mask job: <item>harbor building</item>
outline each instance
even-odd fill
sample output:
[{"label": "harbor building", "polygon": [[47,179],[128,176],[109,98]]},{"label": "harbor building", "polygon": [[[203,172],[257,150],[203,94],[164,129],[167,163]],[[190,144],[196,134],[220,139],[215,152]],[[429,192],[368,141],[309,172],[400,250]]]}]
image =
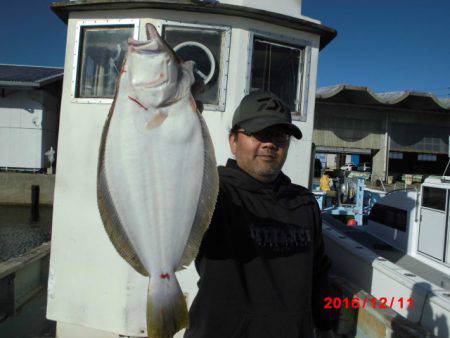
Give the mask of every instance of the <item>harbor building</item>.
[{"label": "harbor building", "polygon": [[63,77],[63,68],[15,65],[0,64],[0,170],[38,171],[49,166],[45,152],[52,148],[56,151],[59,120],[59,115],[61,92]]},{"label": "harbor building", "polygon": [[391,175],[398,179],[403,174],[442,175],[448,160],[448,150],[450,130],[450,100],[446,99],[441,100],[428,93],[409,91],[382,93],[376,93],[369,88],[343,84],[334,86],[319,88],[316,94],[316,106],[313,139],[316,153],[327,159],[326,165],[333,169],[338,169],[354,157],[361,163],[368,162],[374,178],[385,180]]}]

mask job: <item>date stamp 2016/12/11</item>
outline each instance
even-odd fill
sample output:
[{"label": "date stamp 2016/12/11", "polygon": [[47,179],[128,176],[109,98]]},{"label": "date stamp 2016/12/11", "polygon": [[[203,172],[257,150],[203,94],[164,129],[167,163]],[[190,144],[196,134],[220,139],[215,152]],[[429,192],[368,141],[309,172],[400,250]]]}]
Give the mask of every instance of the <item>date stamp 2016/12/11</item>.
[{"label": "date stamp 2016/12/11", "polygon": [[412,296],[408,298],[400,297],[382,297],[378,298],[372,297],[367,297],[363,298],[355,297],[351,298],[347,297],[339,298],[341,297],[325,297],[324,300],[325,303],[324,306],[325,309],[331,309],[352,308],[356,309],[361,308],[365,309],[367,307],[378,308],[382,309],[391,308],[397,306],[401,308],[412,308],[413,302]]}]

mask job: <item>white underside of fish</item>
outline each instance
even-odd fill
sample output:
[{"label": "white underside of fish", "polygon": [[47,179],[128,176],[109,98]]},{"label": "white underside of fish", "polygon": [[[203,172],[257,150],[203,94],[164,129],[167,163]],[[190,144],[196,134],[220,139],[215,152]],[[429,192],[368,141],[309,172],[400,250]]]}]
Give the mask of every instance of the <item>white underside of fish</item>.
[{"label": "white underside of fish", "polygon": [[[211,219],[218,192],[218,177],[213,146],[204,120],[196,110],[195,103],[189,91],[192,77],[192,65],[178,64],[178,78],[171,67],[175,67],[173,59],[155,54],[153,42],[157,41],[160,50],[167,53],[153,26],[152,41],[145,47],[150,51],[135,55],[135,63],[128,66],[124,65],[112,107],[104,127],[100,149],[97,186],[99,211],[107,234],[118,252],[137,272],[150,277],[147,306],[147,324],[148,336],[154,338],[172,337],[174,333],[187,325],[187,307],[174,272],[191,263],[196,256],[204,233]],[[154,97],[147,96],[147,87],[140,86],[149,76],[140,72],[141,67],[133,70],[140,82],[134,87],[129,75],[136,64],[148,67],[149,71],[156,69],[156,75],[151,74],[152,78],[169,80],[150,82],[149,91]],[[164,104],[153,106],[140,102],[149,99],[157,102],[164,93],[177,93]],[[153,59],[164,65],[161,71],[152,66]],[[172,76],[179,81],[177,86],[167,87]],[[140,46],[135,42],[130,48],[131,52]]]},{"label": "white underside of fish", "polygon": [[204,148],[201,127],[196,112],[170,114],[159,128],[147,130],[144,113],[139,111],[139,107],[129,107],[135,104],[131,101],[117,104],[115,108],[117,112],[111,120],[105,151],[105,174],[113,201],[124,229],[143,265],[150,274],[172,273],[174,268],[177,267],[186,244],[191,227],[185,225],[192,225],[199,200],[204,167]]}]

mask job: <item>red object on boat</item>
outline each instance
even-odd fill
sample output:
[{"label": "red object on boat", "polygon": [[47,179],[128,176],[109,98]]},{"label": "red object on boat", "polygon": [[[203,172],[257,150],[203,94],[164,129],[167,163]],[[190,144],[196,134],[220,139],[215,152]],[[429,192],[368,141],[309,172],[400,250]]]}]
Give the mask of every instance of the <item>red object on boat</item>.
[{"label": "red object on boat", "polygon": [[355,219],[349,219],[347,222],[347,226],[349,227],[353,227],[357,226],[357,223]]}]

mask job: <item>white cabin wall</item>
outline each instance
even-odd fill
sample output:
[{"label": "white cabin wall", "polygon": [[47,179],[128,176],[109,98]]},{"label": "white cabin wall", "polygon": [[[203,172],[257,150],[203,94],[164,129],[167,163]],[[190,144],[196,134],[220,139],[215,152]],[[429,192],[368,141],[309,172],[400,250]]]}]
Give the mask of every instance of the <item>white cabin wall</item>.
[{"label": "white cabin wall", "polygon": [[[57,170],[54,201],[52,243],[48,293],[47,315],[49,319],[125,335],[145,336],[145,308],[148,280],[133,270],[117,253],[104,230],[97,206],[96,188],[98,156],[101,134],[111,103],[84,103],[74,102],[71,97],[71,85],[73,78],[75,35],[77,21],[91,19],[140,18],[139,39],[145,39],[145,22],[151,22],[157,26],[159,19],[232,26],[232,41],[225,111],[203,111],[213,140],[218,164],[224,164],[230,153],[228,143],[228,133],[235,108],[245,93],[246,85],[244,78],[248,56],[248,28],[283,35],[290,35],[309,42],[312,47],[309,91],[308,95],[307,120],[294,122],[301,128],[304,136],[302,140],[293,142],[284,171],[297,183],[304,185],[308,183],[313,122],[319,37],[313,35],[252,20],[245,20],[227,16],[157,10],[131,10],[127,11],[112,11],[71,13],[68,23],[65,68],[59,130]],[[188,294],[188,303],[192,302],[196,292],[197,275],[192,263],[188,269],[178,274],[184,292]]]},{"label": "white cabin wall", "polygon": [[293,122],[301,129],[303,136],[301,140],[292,139],[287,159],[283,171],[291,178],[292,182],[303,186],[308,187],[311,173],[311,166],[314,162],[311,163],[312,149],[312,140],[314,121],[316,84],[317,74],[317,68],[319,49],[319,43],[318,39],[312,40],[311,58],[311,62],[308,93],[304,93],[304,95],[308,95],[308,106],[306,110],[307,114],[306,122],[298,121]]}]

